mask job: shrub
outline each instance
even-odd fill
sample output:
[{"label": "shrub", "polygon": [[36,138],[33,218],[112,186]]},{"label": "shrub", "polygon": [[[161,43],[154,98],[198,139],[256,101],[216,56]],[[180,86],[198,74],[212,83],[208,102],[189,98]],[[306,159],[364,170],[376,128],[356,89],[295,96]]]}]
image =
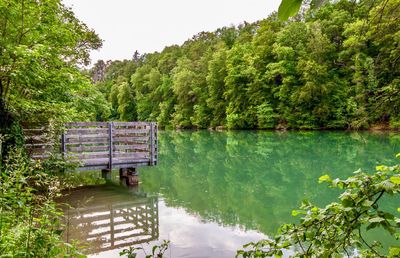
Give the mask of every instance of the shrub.
[{"label": "shrub", "polygon": [[293,257],[340,257],[344,256],[351,257],[400,257],[400,247],[391,246],[385,251],[378,237],[372,244],[367,242],[364,235],[366,231],[379,227],[386,231],[395,239],[399,238],[400,219],[381,207],[380,201],[384,195],[394,195],[399,193],[400,187],[400,165],[391,167],[385,166],[377,166],[375,173],[371,175],[361,171],[354,172],[355,175],[344,180],[338,179],[331,179],[328,175],[320,176],[319,183],[326,183],[333,188],[343,189],[343,193],[339,197],[339,202],[333,202],[322,208],[313,205],[305,200],[299,210],[293,210],[292,215],[296,216],[301,215],[300,224],[286,224],[280,227],[279,232],[274,238],[263,240],[256,243],[250,243],[244,246],[246,250],[239,250],[236,256],[249,257],[281,257],[286,250]]},{"label": "shrub", "polygon": [[77,257],[82,256],[71,246],[63,242],[61,238],[63,226],[60,222],[60,218],[62,214],[56,207],[54,198],[59,195],[60,183],[55,177],[45,173],[43,168],[39,162],[32,163],[24,154],[22,150],[18,149],[14,149],[9,155],[4,165],[1,169],[0,178],[0,252],[2,256],[9,257],[54,257],[60,255]]}]

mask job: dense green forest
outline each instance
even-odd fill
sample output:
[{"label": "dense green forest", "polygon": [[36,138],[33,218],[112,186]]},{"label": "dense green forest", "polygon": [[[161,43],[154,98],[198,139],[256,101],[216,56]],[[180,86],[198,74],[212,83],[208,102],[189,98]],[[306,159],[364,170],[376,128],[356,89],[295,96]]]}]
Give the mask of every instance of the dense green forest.
[{"label": "dense green forest", "polygon": [[140,54],[136,51],[131,60],[115,61],[98,61],[90,71],[97,89],[102,92],[111,106],[111,117],[106,117],[106,113],[97,114],[97,119],[134,120],[157,121],[162,128],[205,128],[221,126],[234,129],[255,128],[259,129],[280,128],[317,129],[323,128],[342,129],[359,129],[375,127],[400,128],[400,45],[399,0],[359,1],[342,0],[314,9],[304,9],[295,17],[288,21],[280,21],[275,14],[255,23],[244,23],[238,26],[224,27],[212,32],[201,32],[182,44],[167,47],[160,53]]},{"label": "dense green forest", "polygon": [[[131,60],[117,61],[98,61],[90,71],[82,68],[90,63],[90,50],[101,48],[102,42],[96,33],[75,17],[74,13],[59,0],[0,0],[0,257],[83,257],[72,245],[65,243],[61,237],[64,229],[60,219],[62,215],[55,202],[61,190],[73,186],[73,176],[63,178],[61,172],[75,168],[58,151],[56,136],[66,121],[129,120],[157,121],[162,128],[195,128],[224,127],[234,129],[271,129],[278,128],[318,129],[322,128],[359,129],[375,127],[400,128],[400,21],[400,0],[324,1],[282,0],[280,16],[286,18],[296,13],[301,4],[305,2],[299,14],[288,21],[279,20],[276,13],[258,22],[222,28],[212,32],[201,32],[180,46],[176,45],[167,47],[161,52],[141,54],[136,51]],[[282,228],[284,232],[274,241],[261,242],[253,248],[272,247],[270,254],[280,255],[280,250],[307,241],[310,248],[301,251],[303,256],[347,253],[346,246],[366,247],[360,244],[362,222],[372,227],[380,226],[398,238],[399,219],[388,213],[382,213],[377,204],[383,194],[397,194],[400,190],[399,167],[377,166],[373,177],[359,172],[347,180],[333,180],[326,174],[319,181],[344,189],[339,204],[320,209],[307,203],[297,212],[305,215],[302,224]],[[24,148],[23,127],[38,126],[48,127],[42,133],[47,136],[53,151],[47,160],[39,161],[30,159]],[[188,140],[183,137],[176,137],[176,153],[187,161],[191,152],[181,148],[180,143]],[[306,5],[327,2],[322,7],[309,9]],[[235,153],[235,145],[227,144],[227,153]],[[400,256],[400,249],[395,246],[392,257]],[[340,243],[329,235],[345,236]],[[366,258],[377,252],[369,246],[369,250]],[[194,190],[184,184],[180,184],[182,188]],[[247,251],[240,251],[245,258]]]}]

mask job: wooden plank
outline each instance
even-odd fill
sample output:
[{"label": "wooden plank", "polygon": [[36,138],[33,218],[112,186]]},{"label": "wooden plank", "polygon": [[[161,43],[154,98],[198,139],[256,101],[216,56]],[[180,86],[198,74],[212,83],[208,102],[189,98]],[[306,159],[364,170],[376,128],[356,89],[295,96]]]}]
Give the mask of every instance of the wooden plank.
[{"label": "wooden plank", "polygon": [[41,128],[24,128],[22,129],[24,133],[27,132],[39,132],[41,133],[46,130],[44,127],[39,127]]},{"label": "wooden plank", "polygon": [[81,160],[86,159],[106,158],[108,158],[109,153],[107,152],[91,152],[89,153],[68,153],[66,156],[69,158],[76,158]]},{"label": "wooden plank", "polygon": [[66,127],[95,127],[102,126],[104,127],[108,126],[108,122],[70,122],[63,125]]},{"label": "wooden plank", "polygon": [[123,126],[149,126],[150,122],[114,122],[114,126],[116,127]]},{"label": "wooden plank", "polygon": [[143,134],[147,135],[149,132],[149,130],[137,129],[119,129],[115,128],[113,134],[114,135],[132,135]]},{"label": "wooden plank", "polygon": [[74,134],[69,134],[69,133],[65,135],[66,139],[79,139],[96,138],[108,138],[109,134],[108,133],[102,134],[80,134],[82,135]]},{"label": "wooden plank", "polygon": [[77,135],[96,134],[103,133],[107,134],[108,132],[108,128],[68,128],[66,131],[67,134],[72,135]]},{"label": "wooden plank", "polygon": [[30,158],[35,159],[46,159],[50,157],[50,154],[34,154],[30,156],[32,157]]},{"label": "wooden plank", "polygon": [[116,136],[118,137],[113,137],[113,141],[116,142],[148,142],[149,138],[150,137],[126,137]]},{"label": "wooden plank", "polygon": [[52,148],[48,147],[46,148],[26,148],[27,151],[31,154],[41,154],[52,150]]},{"label": "wooden plank", "polygon": [[134,162],[130,162],[130,163],[125,161],[121,161],[121,163],[118,159],[117,163],[114,159],[114,168],[135,168],[139,167],[148,166],[149,164],[149,160],[147,159],[143,160],[135,160]]},{"label": "wooden plank", "polygon": [[114,143],[113,148],[115,150],[137,150],[148,151],[149,147],[147,144],[141,144],[125,145],[115,145]]},{"label": "wooden plank", "polygon": [[68,145],[85,144],[105,144],[109,143],[109,139],[100,137],[92,137],[88,138],[72,139],[66,139],[66,144]]},{"label": "wooden plank", "polygon": [[109,162],[109,158],[108,157],[106,158],[102,158],[88,159],[84,159],[80,160],[85,166],[96,165],[106,165],[108,169]]},{"label": "wooden plank", "polygon": [[26,143],[25,142],[24,147],[36,147],[49,146],[53,146],[53,144],[49,143]]},{"label": "wooden plank", "polygon": [[[108,169],[108,162],[107,164],[93,165],[84,165],[77,168],[80,171],[92,171],[99,170]],[[113,168],[119,168],[117,167],[119,166],[115,167]]]},{"label": "wooden plank", "polygon": [[66,146],[67,150],[67,151],[72,152],[89,152],[94,151],[92,152],[99,151],[108,151],[109,149],[108,143],[107,145],[98,145],[92,146],[88,145],[74,146]]},{"label": "wooden plank", "polygon": [[29,141],[29,140],[32,141],[40,141],[47,140],[45,135],[33,135],[31,136],[25,136],[25,139]]},{"label": "wooden plank", "polygon": [[124,157],[120,158],[114,158],[113,161],[115,165],[118,164],[131,164],[144,163],[148,163],[149,161],[149,159],[147,158],[137,158],[133,159]]},{"label": "wooden plank", "polygon": [[113,155],[113,157],[118,158],[130,158],[134,159],[139,158],[149,158],[149,156],[148,154],[144,152],[140,153],[136,152],[114,152]]}]

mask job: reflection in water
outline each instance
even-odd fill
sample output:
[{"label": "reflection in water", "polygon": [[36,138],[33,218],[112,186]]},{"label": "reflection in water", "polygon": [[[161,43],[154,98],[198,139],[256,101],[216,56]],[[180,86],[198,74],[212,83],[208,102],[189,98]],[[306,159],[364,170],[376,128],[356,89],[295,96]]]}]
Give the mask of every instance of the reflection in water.
[{"label": "reflection in water", "polygon": [[[72,206],[65,209],[65,216],[67,229],[64,235],[67,241],[73,240],[77,240],[82,244],[86,246],[85,253],[92,254],[143,243],[158,239],[159,233],[158,210],[158,198],[134,194],[118,189],[110,185],[95,186],[97,187],[77,189],[70,193],[63,201],[70,204]],[[87,199],[81,199],[83,195]]]},{"label": "reflection in water", "polygon": [[[304,198],[321,206],[336,200],[338,192],[318,183],[318,177],[327,173],[334,177],[344,178],[350,176],[352,172],[360,168],[371,172],[377,164],[395,164],[395,153],[400,152],[400,137],[397,133],[339,132],[291,132],[245,131],[211,132],[205,131],[185,131],[181,132],[163,132],[159,134],[160,149],[159,154],[159,166],[141,169],[141,187],[145,192],[161,193],[170,207],[184,207],[187,212],[202,217],[204,221],[212,221],[224,226],[239,226],[246,230],[256,230],[269,235],[273,234],[280,224],[298,220],[291,216],[291,210],[296,209]],[[387,203],[395,211],[397,202]]]},{"label": "reflection in water", "polygon": [[[106,207],[106,213],[97,212],[87,213],[82,210],[69,216],[80,220],[75,222],[70,221],[69,238],[80,239],[84,245],[87,240],[90,253],[100,252],[97,257],[119,257],[118,252],[122,249],[121,244],[132,244],[145,238],[154,239],[148,244],[140,244],[150,254],[153,244],[160,244],[164,239],[171,241],[167,257],[234,257],[236,250],[246,243],[259,240],[275,233],[279,225],[297,220],[291,216],[291,210],[296,209],[302,200],[306,198],[320,206],[336,200],[337,191],[318,184],[318,178],[327,172],[333,177],[349,177],[358,167],[371,172],[378,163],[392,165],[397,162],[394,157],[400,150],[400,135],[395,133],[306,132],[275,132],[237,131],[231,132],[185,131],[183,132],[160,132],[159,137],[159,166],[140,169],[140,192],[133,194],[120,188],[107,186],[71,192],[68,202],[74,207]],[[129,210],[138,211],[135,207],[142,207],[140,211],[145,212],[153,207],[153,211],[137,216],[139,222],[126,222],[137,215],[127,216],[122,215]],[[119,218],[114,220],[114,230],[121,230],[121,234],[114,236],[114,243],[111,239],[110,213]],[[394,213],[399,206],[399,200],[386,200],[383,205]],[[115,240],[130,235],[134,236],[121,242]],[[92,221],[90,216],[97,216],[104,219]],[[377,232],[385,243],[387,237]],[[160,197],[153,199],[143,192]],[[141,227],[144,223],[148,223],[149,228]],[[371,234],[369,240],[376,237]],[[116,248],[110,251],[112,244]],[[145,217],[149,222],[143,222]],[[124,229],[132,231],[125,233]],[[133,234],[142,234],[140,237]]]},{"label": "reflection in water", "polygon": [[[81,188],[72,190],[70,194],[58,201],[71,204],[72,208],[66,208],[65,212],[67,229],[64,236],[68,242],[78,241],[86,254],[96,257],[119,257],[119,252],[126,247],[139,244],[147,254],[151,253],[152,246],[161,244],[163,240],[171,240],[166,257],[172,257],[176,258],[183,257],[234,257],[237,249],[246,243],[267,237],[265,235],[255,231],[244,231],[238,227],[224,227],[212,222],[206,221],[200,217],[191,215],[181,208],[168,207],[165,203],[163,198],[151,197],[144,193],[138,191],[132,194],[128,189],[119,186],[105,185]],[[144,257],[146,253],[139,251],[138,257]]]}]

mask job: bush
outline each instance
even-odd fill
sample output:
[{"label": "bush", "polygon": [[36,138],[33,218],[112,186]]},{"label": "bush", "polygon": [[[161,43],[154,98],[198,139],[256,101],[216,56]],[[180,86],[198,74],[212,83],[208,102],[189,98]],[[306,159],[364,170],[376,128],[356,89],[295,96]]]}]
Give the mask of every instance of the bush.
[{"label": "bush", "polygon": [[24,154],[22,150],[14,149],[1,169],[0,180],[0,252],[2,256],[9,257],[54,257],[60,255],[77,257],[81,256],[75,249],[61,240],[61,236],[63,227],[60,222],[62,214],[56,207],[54,198],[59,195],[60,183],[55,177],[45,173],[43,168],[40,163],[36,162],[32,163]]},{"label": "bush", "polygon": [[300,224],[286,224],[280,227],[279,232],[274,238],[263,240],[259,242],[245,245],[246,250],[239,250],[236,256],[249,257],[281,257],[286,250],[293,257],[340,257],[344,256],[351,257],[400,257],[400,247],[393,246],[384,251],[378,237],[374,243],[368,243],[364,237],[365,231],[380,227],[397,240],[400,236],[400,219],[380,206],[383,195],[394,195],[400,192],[400,165],[391,167],[385,166],[376,166],[376,173],[371,175],[361,171],[356,171],[354,175],[344,180],[332,179],[327,175],[319,177],[319,183],[327,183],[330,187],[345,190],[339,197],[339,202],[333,202],[322,208],[313,205],[305,200],[299,210],[293,210],[292,215],[296,216],[301,215]]}]

